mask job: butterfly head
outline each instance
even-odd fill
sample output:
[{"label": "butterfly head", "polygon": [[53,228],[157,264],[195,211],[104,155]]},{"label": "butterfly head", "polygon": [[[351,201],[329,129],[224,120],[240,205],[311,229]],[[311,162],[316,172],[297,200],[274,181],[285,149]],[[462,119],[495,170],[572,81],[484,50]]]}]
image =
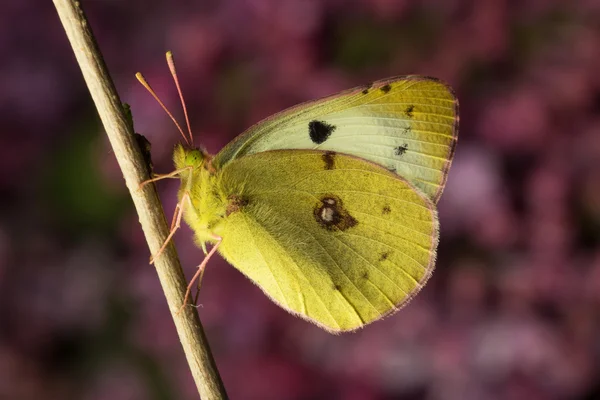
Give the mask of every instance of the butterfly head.
[{"label": "butterfly head", "polygon": [[204,158],[204,153],[198,149],[194,149],[187,151],[185,154],[185,158],[184,162],[186,166],[190,166],[191,167],[196,168],[200,166],[204,163],[205,157]]},{"label": "butterfly head", "polygon": [[208,161],[210,160],[210,156],[203,150],[199,148],[190,148],[181,144],[176,144],[173,155],[173,159],[176,169],[189,169],[196,170],[203,167],[207,165]]}]

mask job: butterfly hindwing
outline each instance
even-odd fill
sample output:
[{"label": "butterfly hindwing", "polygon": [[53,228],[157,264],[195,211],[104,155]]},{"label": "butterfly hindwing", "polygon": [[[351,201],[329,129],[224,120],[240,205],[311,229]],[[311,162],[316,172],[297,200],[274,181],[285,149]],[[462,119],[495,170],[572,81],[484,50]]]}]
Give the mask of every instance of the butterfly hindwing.
[{"label": "butterfly hindwing", "polygon": [[438,238],[438,223],[434,206],[428,198],[401,177],[373,163],[354,157],[337,153],[305,150],[282,150],[263,152],[235,159],[223,167],[217,180],[217,191],[229,200],[227,211],[219,227],[219,234],[223,237],[219,251],[228,261],[257,284],[265,293],[284,308],[334,332],[353,330],[396,310],[410,299],[423,286],[433,269]]},{"label": "butterfly hindwing", "polygon": [[305,149],[326,150],[353,155],[373,162],[401,176],[417,187],[435,203],[439,200],[452,159],[457,138],[458,112],[458,103],[451,89],[443,83],[435,79],[418,76],[405,76],[378,81],[370,85],[359,87],[322,99],[298,105],[264,120],[253,126],[229,144],[215,157],[214,164],[217,168],[243,156],[276,149]]}]

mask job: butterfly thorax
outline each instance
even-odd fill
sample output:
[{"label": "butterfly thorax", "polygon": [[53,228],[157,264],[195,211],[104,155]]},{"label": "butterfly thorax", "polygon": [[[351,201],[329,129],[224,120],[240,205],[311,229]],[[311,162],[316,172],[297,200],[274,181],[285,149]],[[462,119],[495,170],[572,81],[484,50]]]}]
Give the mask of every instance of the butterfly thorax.
[{"label": "butterfly thorax", "polygon": [[204,242],[215,242],[215,236],[219,236],[219,226],[227,211],[227,196],[218,191],[219,173],[209,164],[213,157],[201,149],[190,149],[179,144],[175,147],[173,159],[176,169],[181,171],[179,175],[181,183],[178,193],[180,203],[184,196],[189,196],[190,202],[184,201],[184,212],[183,217],[186,222],[195,232],[196,240],[201,247],[205,248]]}]

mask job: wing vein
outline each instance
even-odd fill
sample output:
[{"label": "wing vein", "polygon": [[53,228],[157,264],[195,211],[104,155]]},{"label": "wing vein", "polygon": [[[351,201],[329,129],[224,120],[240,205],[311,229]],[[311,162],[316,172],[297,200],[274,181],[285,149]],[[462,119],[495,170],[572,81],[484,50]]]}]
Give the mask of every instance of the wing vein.
[{"label": "wing vein", "polygon": [[[348,233],[347,234],[347,235],[360,237],[361,238],[365,238],[372,241],[379,243],[397,251],[401,254],[407,257],[413,261],[420,267],[426,270],[426,267],[425,267],[419,262],[404,252],[400,249],[392,246],[379,240],[375,239],[365,236],[356,235]],[[409,274],[400,266],[394,263],[392,264],[396,266],[402,271],[402,272],[413,280],[418,284],[420,283],[413,277]],[[392,235],[396,237],[398,236]]]},{"label": "wing vein", "polygon": [[[369,265],[380,273],[399,289],[406,295],[409,294],[380,269],[364,257],[357,251],[354,248],[338,238],[337,236],[333,235],[334,238],[340,243],[345,246],[349,249],[355,254],[366,262],[367,265]],[[386,295],[382,292],[388,301],[395,307],[395,303]],[[364,236],[354,235],[358,237],[362,237]]]},{"label": "wing vein", "polygon": [[[253,236],[251,235],[250,235],[254,244],[254,246],[257,250],[266,265],[282,296],[282,298],[288,308],[290,308],[289,302],[286,297],[280,285],[278,280],[275,276],[269,264],[260,250],[259,246],[257,246],[256,242]],[[242,220],[243,220],[246,225],[247,231],[251,231],[247,221],[245,220],[246,216],[244,215]]]},{"label": "wing vein", "polygon": [[[294,223],[290,219],[276,211],[271,206],[271,211],[278,215],[282,219],[295,226],[306,233],[311,236],[315,243],[317,243],[334,264],[337,268],[345,277],[348,282],[354,286],[357,291],[378,314],[381,314],[368,298],[366,297],[358,287],[350,278],[337,262],[332,256],[328,250],[323,246],[313,233],[305,229],[299,225]],[[363,319],[357,312],[357,315],[361,321],[361,322],[365,323]],[[347,302],[354,309],[355,313],[354,304]]]}]

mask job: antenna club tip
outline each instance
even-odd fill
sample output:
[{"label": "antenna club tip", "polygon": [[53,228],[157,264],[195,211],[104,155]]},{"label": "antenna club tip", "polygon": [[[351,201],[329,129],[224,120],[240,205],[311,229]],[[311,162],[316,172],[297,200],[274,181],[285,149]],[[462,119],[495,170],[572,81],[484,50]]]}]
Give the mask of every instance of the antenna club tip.
[{"label": "antenna club tip", "polygon": [[143,86],[148,87],[149,87],[149,85],[143,75],[139,72],[138,71],[135,75],[135,76],[137,79]]}]

